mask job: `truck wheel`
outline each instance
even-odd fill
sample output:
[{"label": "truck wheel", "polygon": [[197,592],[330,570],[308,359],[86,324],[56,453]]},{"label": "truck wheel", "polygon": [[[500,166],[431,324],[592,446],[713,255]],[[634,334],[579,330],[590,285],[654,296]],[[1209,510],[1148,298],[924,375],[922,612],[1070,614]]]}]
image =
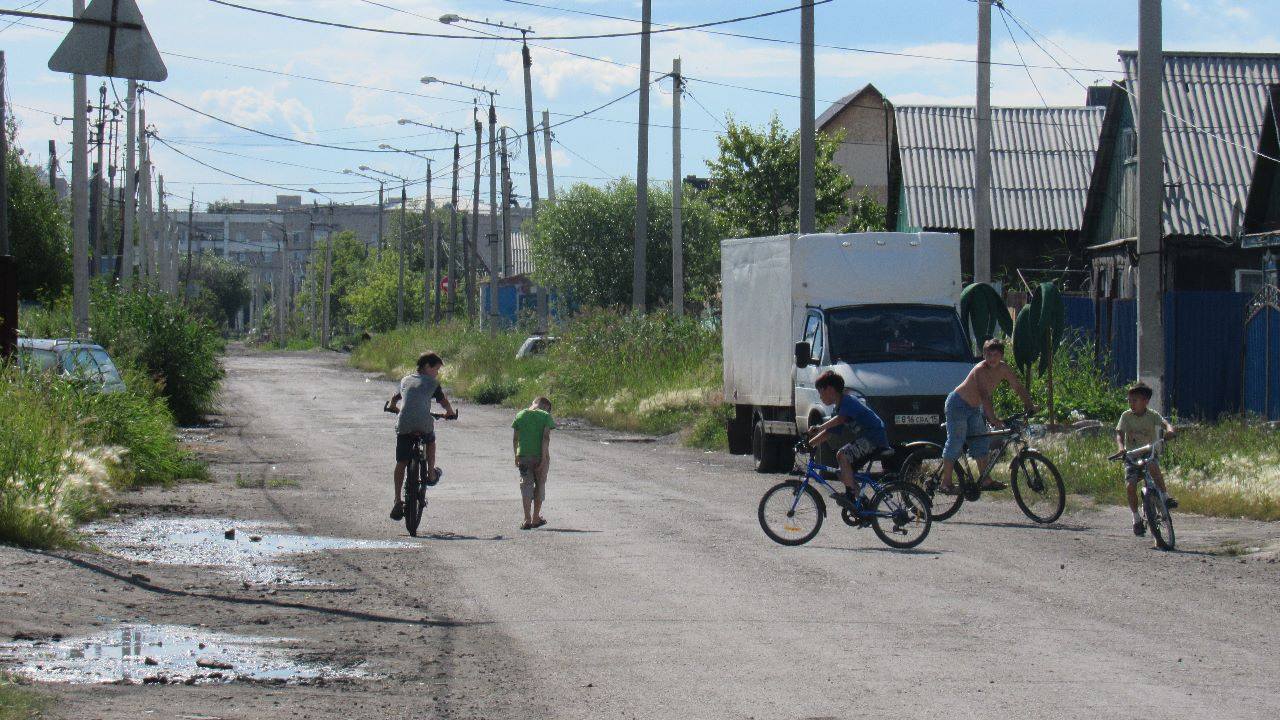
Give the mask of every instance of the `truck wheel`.
[{"label": "truck wheel", "polygon": [[789,471],[794,463],[794,453],[785,440],[765,434],[762,418],[758,417],[754,420],[752,431],[752,452],[756,473],[776,473]]}]

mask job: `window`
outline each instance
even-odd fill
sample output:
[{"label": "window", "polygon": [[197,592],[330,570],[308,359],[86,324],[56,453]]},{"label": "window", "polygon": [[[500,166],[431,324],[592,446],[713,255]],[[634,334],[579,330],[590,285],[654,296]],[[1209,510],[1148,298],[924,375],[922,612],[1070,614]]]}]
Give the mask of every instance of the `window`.
[{"label": "window", "polygon": [[89,351],[96,362],[99,369],[101,378],[105,383],[112,384],[122,382],[118,370],[114,365],[108,354],[102,349],[95,348]]},{"label": "window", "polygon": [[831,361],[845,363],[930,360],[947,361],[971,361],[967,342],[955,311],[951,307],[922,305],[868,305],[826,310],[828,336],[832,344]]},{"label": "window", "polygon": [[101,372],[90,351],[85,349],[78,349],[66,353],[63,358],[63,370],[65,374],[78,379],[95,380],[99,379]]},{"label": "window", "polygon": [[57,363],[57,356],[53,351],[34,348],[21,350],[18,357],[21,365],[26,369],[45,371],[55,370]]}]

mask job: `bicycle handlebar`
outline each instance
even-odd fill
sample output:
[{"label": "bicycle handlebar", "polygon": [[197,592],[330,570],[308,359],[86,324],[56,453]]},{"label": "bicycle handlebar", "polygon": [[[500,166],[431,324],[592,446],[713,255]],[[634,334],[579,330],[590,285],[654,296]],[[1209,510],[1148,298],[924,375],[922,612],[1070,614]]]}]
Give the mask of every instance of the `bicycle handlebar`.
[{"label": "bicycle handlebar", "polygon": [[[445,413],[438,413],[434,412],[430,413],[433,418],[447,420],[457,420],[459,415],[456,409],[452,415]],[[391,407],[391,402],[387,400],[384,404],[383,412],[399,415],[399,409]]]}]

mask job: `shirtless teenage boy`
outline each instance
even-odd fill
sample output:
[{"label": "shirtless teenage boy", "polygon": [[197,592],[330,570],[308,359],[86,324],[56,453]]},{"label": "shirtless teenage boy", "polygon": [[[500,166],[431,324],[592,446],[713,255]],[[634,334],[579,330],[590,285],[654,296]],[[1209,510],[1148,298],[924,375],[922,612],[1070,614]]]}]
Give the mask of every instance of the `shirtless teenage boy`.
[{"label": "shirtless teenage boy", "polygon": [[[987,432],[987,422],[997,429],[1004,426],[994,412],[993,393],[1002,382],[1007,381],[1022,400],[1028,413],[1033,412],[1034,408],[1030,394],[1009,365],[1004,362],[1004,343],[992,338],[983,344],[983,360],[973,367],[965,379],[945,400],[946,439],[943,451],[943,476],[939,493],[954,494],[953,477],[955,461],[960,457],[967,440],[969,455],[977,461],[980,473],[985,471],[988,460],[990,439],[986,437],[973,437]],[[981,487],[985,490],[1004,490],[1004,485],[989,478]]]}]

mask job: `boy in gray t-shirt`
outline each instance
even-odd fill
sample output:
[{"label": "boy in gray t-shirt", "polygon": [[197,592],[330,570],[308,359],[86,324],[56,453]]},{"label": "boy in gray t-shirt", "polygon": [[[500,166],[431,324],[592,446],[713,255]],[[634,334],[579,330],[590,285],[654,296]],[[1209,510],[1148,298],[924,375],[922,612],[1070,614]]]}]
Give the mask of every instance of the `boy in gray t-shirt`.
[{"label": "boy in gray t-shirt", "polygon": [[[456,412],[443,392],[438,376],[444,362],[436,353],[429,352],[419,355],[416,374],[408,375],[401,380],[399,390],[391,399],[389,410],[398,413],[397,424],[396,463],[394,473],[394,505],[389,517],[398,522],[403,516],[402,487],[415,436],[422,435],[426,443],[427,477],[434,476],[436,461],[436,446],[434,430],[434,419],[430,411],[432,399],[437,401],[446,409],[446,417],[456,417]],[[404,407],[400,409],[399,404],[403,399]]]}]

